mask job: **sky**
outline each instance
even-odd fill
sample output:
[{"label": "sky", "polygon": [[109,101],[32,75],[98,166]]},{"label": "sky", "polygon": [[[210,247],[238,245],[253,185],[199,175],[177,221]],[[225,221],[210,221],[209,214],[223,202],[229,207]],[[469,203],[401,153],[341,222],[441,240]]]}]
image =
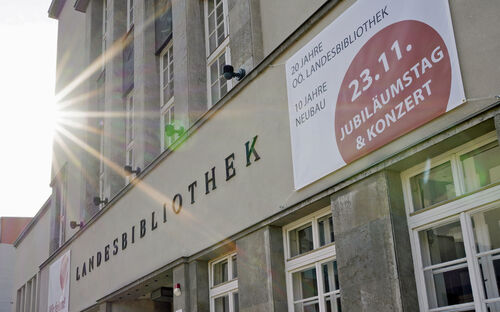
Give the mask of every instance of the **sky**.
[{"label": "sky", "polygon": [[57,21],[49,18],[47,13],[51,0],[0,0],[0,93],[1,97],[0,130],[0,140],[1,144],[0,159],[2,178],[0,182],[0,216],[34,216],[51,194],[50,177],[53,120],[55,119],[54,96],[56,61]]}]

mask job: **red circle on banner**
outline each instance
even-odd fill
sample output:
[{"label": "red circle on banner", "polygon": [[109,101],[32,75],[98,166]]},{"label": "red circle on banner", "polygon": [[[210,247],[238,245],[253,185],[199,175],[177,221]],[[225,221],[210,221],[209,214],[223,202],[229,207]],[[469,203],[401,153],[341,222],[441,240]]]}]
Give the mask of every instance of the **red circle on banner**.
[{"label": "red circle on banner", "polygon": [[68,255],[64,255],[61,261],[59,279],[61,290],[64,290],[67,278],[67,273],[69,264],[69,260],[67,256]]},{"label": "red circle on banner", "polygon": [[418,21],[409,20],[399,22],[386,27],[373,36],[361,49],[351,63],[345,75],[340,89],[335,112],[335,127],[337,144],[344,161],[348,163],[383,146],[398,137],[445,113],[451,90],[451,64],[448,51],[442,38],[431,26]]}]

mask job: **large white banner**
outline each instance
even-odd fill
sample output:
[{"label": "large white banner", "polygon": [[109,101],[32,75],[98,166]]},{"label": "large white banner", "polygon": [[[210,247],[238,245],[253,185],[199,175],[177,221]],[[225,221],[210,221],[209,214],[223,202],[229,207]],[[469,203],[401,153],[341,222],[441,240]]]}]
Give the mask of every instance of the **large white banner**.
[{"label": "large white banner", "polygon": [[286,63],[286,73],[295,189],[299,189],[402,136],[465,102],[465,98],[451,21],[448,0],[359,0],[344,13],[289,59]]},{"label": "large white banner", "polygon": [[58,259],[58,260],[51,264],[49,269],[48,302],[48,312],[67,312],[69,307],[69,300],[70,266],[70,250]]}]

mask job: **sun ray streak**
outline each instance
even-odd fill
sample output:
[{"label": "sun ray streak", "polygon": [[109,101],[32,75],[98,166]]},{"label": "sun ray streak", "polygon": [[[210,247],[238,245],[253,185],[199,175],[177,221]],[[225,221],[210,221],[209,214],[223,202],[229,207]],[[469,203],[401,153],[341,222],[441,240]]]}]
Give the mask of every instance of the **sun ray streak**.
[{"label": "sun ray streak", "polygon": [[[161,204],[166,202],[170,203],[172,199],[166,196],[156,189],[143,181],[137,179],[133,179],[131,183],[132,183],[156,201]],[[57,129],[65,136],[69,139],[71,139],[74,143],[78,145],[91,155],[97,159],[101,159],[101,154],[96,150],[78,138],[73,134],[63,128]],[[124,178],[126,177],[125,172],[122,167],[106,157],[102,157],[104,163],[116,173]]]}]

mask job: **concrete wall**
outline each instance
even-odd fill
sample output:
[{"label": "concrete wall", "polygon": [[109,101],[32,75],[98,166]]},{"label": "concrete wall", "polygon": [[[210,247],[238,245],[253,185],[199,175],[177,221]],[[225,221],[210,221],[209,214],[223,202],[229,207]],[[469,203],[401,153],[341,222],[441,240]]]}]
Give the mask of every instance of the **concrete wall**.
[{"label": "concrete wall", "polygon": [[332,196],[332,205],[336,245],[342,308],[349,311],[418,311],[417,297],[413,274],[413,263],[411,259],[411,252],[401,188],[398,187],[399,175],[380,172],[337,193]]},{"label": "concrete wall", "polygon": [[[74,1],[67,1],[64,6],[59,16],[57,56],[56,85],[55,92],[58,99],[58,105],[61,110],[67,112],[77,112],[85,111],[85,96],[88,90],[83,78],[78,79],[87,65],[85,49],[85,15],[74,10],[73,5]],[[76,232],[69,227],[70,220],[80,221],[81,215],[81,210],[84,206],[85,183],[82,174],[82,161],[85,153],[81,143],[84,143],[86,120],[80,116],[74,114],[69,117],[65,117],[60,124],[61,129],[56,134],[53,150],[52,180],[64,170],[66,174],[66,189],[67,193],[66,208],[66,240]]]},{"label": "concrete wall", "polygon": [[168,312],[166,303],[154,302],[148,299],[144,299],[140,300],[126,301],[120,302],[116,302],[111,304],[111,310],[105,312],[137,312],[141,311],[146,312],[163,312],[167,311]]},{"label": "concrete wall", "polygon": [[0,312],[11,312],[12,307],[15,300],[15,294],[12,290],[14,287],[14,272],[13,268],[16,260],[15,255],[15,248],[10,244],[6,244],[0,243]]},{"label": "concrete wall", "polygon": [[272,1],[260,0],[260,10],[262,27],[263,51],[264,56],[268,55],[276,48],[303,23],[319,8],[328,0],[298,0]]},{"label": "concrete wall", "polygon": [[[149,173],[82,233],[68,248],[72,250],[71,273],[71,292],[80,294],[71,298],[71,310],[80,310],[87,307],[95,298],[99,298],[180,257],[193,254],[218,242],[259,221],[338,183],[401,150],[401,146],[408,146],[444,129],[483,108],[493,101],[472,101],[385,146],[377,151],[298,191],[293,191],[288,115],[284,68],[279,66],[266,69],[230,100],[185,142]],[[497,90],[496,82],[500,76],[500,71],[495,65],[490,66],[496,59],[497,40],[480,41],[485,54],[480,58],[460,58],[466,73],[488,67],[487,73],[473,80],[465,79],[467,95],[494,94]],[[76,266],[80,266],[92,256],[126,232],[130,233],[132,225],[138,228],[139,221],[144,218],[149,223],[145,238],[136,238],[135,244],[111,257],[109,261],[79,281],[75,281]],[[475,48],[469,44],[468,40],[478,40],[475,28],[464,25],[473,22],[468,16],[480,15],[499,10],[499,2],[489,1],[480,6],[471,7],[464,2],[451,2],[453,14],[464,18],[454,20],[455,27],[462,30],[456,33],[459,55],[470,55]],[[274,63],[282,64],[298,49],[329,24],[353,2],[343,1],[318,22],[301,38],[280,56]],[[244,143],[252,139],[255,135],[259,135],[255,145],[261,160],[255,161],[252,155],[252,166],[246,166]],[[205,194],[205,173],[215,166],[217,188]],[[227,181],[225,175],[225,158],[233,153],[236,176]],[[178,193],[182,194],[184,206],[179,214],[175,214],[170,208],[173,196]],[[489,38],[499,38],[498,30],[492,26],[482,29],[482,35]],[[150,215],[154,211],[158,219],[158,228],[153,231],[149,230]],[[195,203],[191,204],[188,186],[196,180],[198,186],[194,189]],[[163,203],[168,204],[166,224],[161,221]],[[110,109],[122,103],[120,98],[112,97]],[[389,223],[383,223],[389,231]]]}]

